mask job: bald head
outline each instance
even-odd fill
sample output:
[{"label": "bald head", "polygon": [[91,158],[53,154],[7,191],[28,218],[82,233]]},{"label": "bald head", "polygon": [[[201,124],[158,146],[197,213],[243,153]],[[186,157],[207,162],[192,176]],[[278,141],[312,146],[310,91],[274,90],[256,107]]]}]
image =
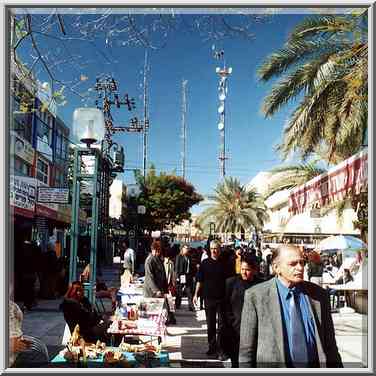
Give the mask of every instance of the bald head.
[{"label": "bald head", "polygon": [[291,287],[304,281],[304,267],[305,261],[303,253],[298,247],[291,245],[282,245],[273,252],[272,262],[274,271],[279,279],[283,283],[288,287]]}]

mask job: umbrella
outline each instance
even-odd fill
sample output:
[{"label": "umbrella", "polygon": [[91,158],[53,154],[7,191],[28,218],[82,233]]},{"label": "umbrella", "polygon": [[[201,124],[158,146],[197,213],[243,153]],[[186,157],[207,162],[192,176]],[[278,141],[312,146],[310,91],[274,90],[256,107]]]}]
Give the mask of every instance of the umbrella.
[{"label": "umbrella", "polygon": [[345,235],[337,235],[335,236],[331,236],[321,241],[318,245],[318,250],[336,250],[334,249],[353,251],[357,251],[364,248],[367,248],[367,245],[360,239],[353,236]]},{"label": "umbrella", "polygon": [[[356,252],[367,247],[366,243],[359,239],[353,236],[345,235],[337,235],[335,236],[331,236],[321,241],[318,245],[318,250],[333,250],[337,249],[342,251],[342,256],[344,256],[344,252],[348,253],[349,252]],[[343,263],[342,267],[344,271],[346,265],[343,259]],[[348,309],[346,301],[345,300],[345,305],[344,310]]]}]

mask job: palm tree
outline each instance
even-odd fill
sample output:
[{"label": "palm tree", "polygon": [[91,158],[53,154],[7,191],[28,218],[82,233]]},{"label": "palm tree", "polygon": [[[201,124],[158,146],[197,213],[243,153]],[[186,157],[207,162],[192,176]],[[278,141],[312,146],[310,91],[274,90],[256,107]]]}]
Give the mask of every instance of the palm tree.
[{"label": "palm tree", "polygon": [[269,55],[258,71],[259,78],[265,82],[277,77],[282,77],[273,87],[270,93],[264,100],[262,110],[266,117],[271,117],[283,106],[295,100],[300,100],[287,123],[283,132],[283,140],[277,148],[284,159],[293,152],[298,152],[304,160],[323,144],[328,148],[329,160],[336,154],[345,159],[361,149],[363,138],[367,128],[368,68],[367,11],[356,14],[336,16],[317,16],[308,18],[296,26],[282,49]]},{"label": "palm tree", "polygon": [[265,197],[266,198],[279,191],[287,189],[291,189],[299,186],[304,184],[313,178],[320,175],[326,171],[326,169],[319,167],[316,161],[310,161],[312,162],[303,163],[295,165],[292,165],[277,167],[269,171],[271,173],[271,177],[269,178],[268,187]]},{"label": "palm tree", "polygon": [[257,230],[261,230],[266,219],[267,219],[266,208],[262,197],[253,189],[248,191],[240,183],[237,179],[230,177],[219,183],[215,190],[215,194],[208,197],[212,203],[210,207],[205,210],[199,217],[197,221],[200,227],[204,229],[208,229],[209,223],[214,221],[216,224],[216,231],[218,232],[235,234],[237,232],[243,233],[252,226]]}]

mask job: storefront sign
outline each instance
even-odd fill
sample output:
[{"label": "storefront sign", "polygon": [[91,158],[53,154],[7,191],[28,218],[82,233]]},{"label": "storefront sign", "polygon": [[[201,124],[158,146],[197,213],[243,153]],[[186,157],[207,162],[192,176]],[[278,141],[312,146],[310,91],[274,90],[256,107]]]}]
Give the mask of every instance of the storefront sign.
[{"label": "storefront sign", "polygon": [[10,184],[9,188],[10,196],[10,205],[16,207],[14,208],[19,208],[23,211],[27,213],[27,216],[33,215],[35,210],[36,192],[36,182],[34,178],[27,177],[21,176],[10,175]]},{"label": "storefront sign", "polygon": [[21,137],[15,132],[11,130],[11,154],[12,154],[20,158],[30,164],[33,164],[35,152],[31,144],[27,141]]},{"label": "storefront sign", "polygon": [[38,190],[38,200],[37,198],[38,203],[53,203],[64,204],[69,202],[69,188],[59,188],[43,187],[39,187]]},{"label": "storefront sign", "polygon": [[340,201],[351,191],[355,194],[359,194],[361,190],[366,188],[368,183],[368,154],[366,150],[344,161],[326,173],[316,177],[305,184],[294,189],[289,196],[289,211],[295,214],[308,210],[315,204],[326,205],[330,202]]}]

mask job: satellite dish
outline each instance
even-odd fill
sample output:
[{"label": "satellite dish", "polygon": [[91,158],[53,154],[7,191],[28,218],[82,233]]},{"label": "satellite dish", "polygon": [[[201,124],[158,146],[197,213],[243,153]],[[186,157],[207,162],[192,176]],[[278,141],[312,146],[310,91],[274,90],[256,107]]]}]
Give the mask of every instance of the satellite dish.
[{"label": "satellite dish", "polygon": [[224,129],[224,123],[220,122],[219,124],[218,122],[218,130],[221,131]]},{"label": "satellite dish", "polygon": [[228,73],[231,74],[232,72],[232,67],[229,67],[228,69]]},{"label": "satellite dish", "polygon": [[220,72],[220,68],[218,67],[216,67],[216,73],[219,73]]},{"label": "satellite dish", "polygon": [[222,91],[219,95],[219,99],[222,101],[226,99],[226,94],[223,92]]},{"label": "satellite dish", "polygon": [[224,106],[222,105],[221,104],[218,108],[218,112],[219,114],[223,114],[224,112]]}]

